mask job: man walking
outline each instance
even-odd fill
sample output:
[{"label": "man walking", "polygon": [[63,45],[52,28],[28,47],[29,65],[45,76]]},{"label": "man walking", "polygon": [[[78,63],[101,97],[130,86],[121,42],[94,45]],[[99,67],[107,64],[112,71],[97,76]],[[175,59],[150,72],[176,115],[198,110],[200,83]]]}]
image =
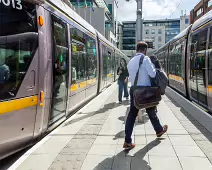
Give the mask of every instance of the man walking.
[{"label": "man walking", "polygon": [[[151,86],[151,82],[150,77],[153,78],[156,76],[156,72],[155,68],[150,59],[146,54],[148,45],[144,42],[139,42],[137,45],[136,54],[129,62],[127,68],[128,66],[129,77],[132,84],[133,85],[136,75],[137,71],[139,70],[138,81],[137,85],[140,86]],[[132,141],[131,137],[135,121],[136,118],[139,110],[134,106],[133,90],[133,86],[132,86],[130,89],[130,96],[131,100],[130,109],[125,126],[125,142],[123,146],[123,148],[127,149],[131,149],[135,147],[135,144],[132,143]],[[167,130],[169,126],[165,125],[162,127],[156,113],[157,113],[157,107],[155,106],[153,107],[145,109],[147,113],[155,131],[157,137],[161,137]],[[143,57],[143,61],[140,67],[140,69],[139,66],[140,58]]]}]

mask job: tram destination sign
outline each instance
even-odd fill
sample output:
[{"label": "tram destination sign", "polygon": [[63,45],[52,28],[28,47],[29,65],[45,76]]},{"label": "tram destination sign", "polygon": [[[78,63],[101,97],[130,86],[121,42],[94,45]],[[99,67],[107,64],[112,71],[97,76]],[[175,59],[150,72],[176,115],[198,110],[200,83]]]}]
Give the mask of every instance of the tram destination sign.
[{"label": "tram destination sign", "polygon": [[[18,10],[22,10],[23,9],[22,2],[23,0],[4,0],[0,0],[0,4],[5,6],[7,7],[11,7]],[[30,3],[37,4],[44,4],[45,2],[45,0],[24,0],[25,1]]]},{"label": "tram destination sign", "polygon": [[10,6],[11,7],[18,10],[22,10],[23,6],[22,8],[22,3],[21,2],[23,1],[19,0],[0,0],[0,4],[8,7]]}]

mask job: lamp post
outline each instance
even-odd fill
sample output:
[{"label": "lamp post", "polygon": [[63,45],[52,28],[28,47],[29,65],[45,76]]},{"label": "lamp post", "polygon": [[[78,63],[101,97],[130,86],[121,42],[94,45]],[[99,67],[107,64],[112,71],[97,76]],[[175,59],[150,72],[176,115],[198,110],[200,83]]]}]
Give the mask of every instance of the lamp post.
[{"label": "lamp post", "polygon": [[[137,12],[136,27],[136,42],[141,41],[142,41],[143,38],[142,37],[143,24],[142,15],[142,0],[136,0],[137,4]],[[127,0],[125,1],[129,1],[131,0]]]},{"label": "lamp post", "polygon": [[142,34],[143,30],[143,26],[142,13],[142,0],[137,0],[137,12],[136,27],[136,42],[144,40],[143,39]]}]

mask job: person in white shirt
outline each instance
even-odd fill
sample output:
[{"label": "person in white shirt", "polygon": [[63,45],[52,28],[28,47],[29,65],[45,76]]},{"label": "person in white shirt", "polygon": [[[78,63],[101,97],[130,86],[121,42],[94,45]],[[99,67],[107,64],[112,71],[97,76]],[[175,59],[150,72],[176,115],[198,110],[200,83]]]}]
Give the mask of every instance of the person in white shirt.
[{"label": "person in white shirt", "polygon": [[[155,67],[152,63],[150,59],[146,54],[148,46],[145,42],[138,42],[136,51],[137,51],[136,55],[129,61],[127,68],[128,68],[129,76],[132,86],[130,90],[130,100],[131,100],[129,113],[126,121],[125,128],[125,141],[123,147],[123,148],[127,149],[131,149],[135,147],[135,144],[132,143],[132,141],[131,137],[135,121],[136,118],[139,110],[134,106],[133,90],[135,77],[138,70],[139,69],[139,70],[138,81],[137,86],[151,86],[151,82],[150,77],[153,78],[156,76],[156,72]],[[146,111],[152,124],[155,131],[157,137],[160,137],[167,131],[168,127],[167,125],[162,126],[157,116],[157,108],[155,107],[150,107],[152,108],[147,108]],[[140,69],[139,66],[140,58],[143,57],[143,61],[140,67]]]}]

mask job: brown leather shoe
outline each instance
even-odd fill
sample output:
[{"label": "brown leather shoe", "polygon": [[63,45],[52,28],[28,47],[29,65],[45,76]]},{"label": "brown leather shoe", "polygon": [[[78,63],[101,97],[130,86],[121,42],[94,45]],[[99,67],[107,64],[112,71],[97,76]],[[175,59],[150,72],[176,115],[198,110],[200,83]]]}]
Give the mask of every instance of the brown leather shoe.
[{"label": "brown leather shoe", "polygon": [[164,125],[163,127],[163,131],[157,134],[156,133],[157,137],[161,137],[164,133],[166,133],[168,129],[168,125]]},{"label": "brown leather shoe", "polygon": [[130,143],[130,144],[125,142],[123,146],[124,149],[129,149],[129,150],[134,148],[136,145],[134,143]]}]

